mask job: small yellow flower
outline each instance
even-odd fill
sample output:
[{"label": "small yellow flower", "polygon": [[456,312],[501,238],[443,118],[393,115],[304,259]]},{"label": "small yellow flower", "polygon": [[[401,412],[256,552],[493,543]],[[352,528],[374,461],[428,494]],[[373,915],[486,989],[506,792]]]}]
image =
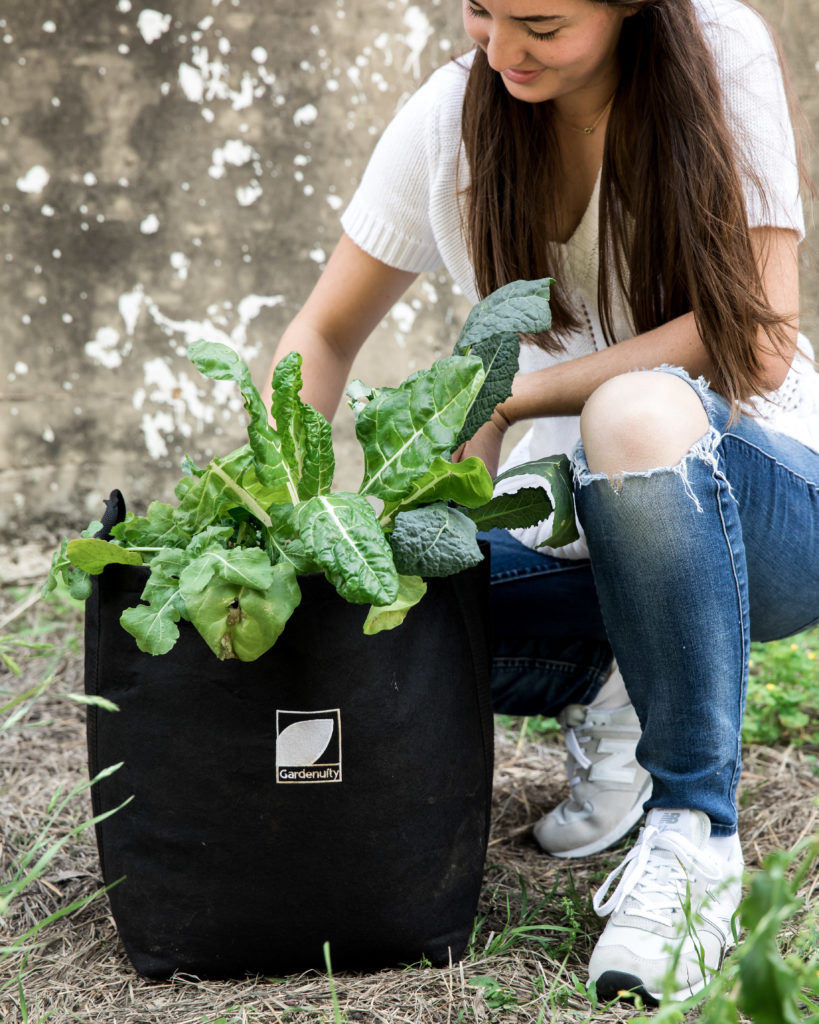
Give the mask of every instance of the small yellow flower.
[{"label": "small yellow flower", "polygon": [[776,684],[770,682],[766,684],[766,688],[768,691],[772,691],[776,689]]},{"label": "small yellow flower", "polygon": [[753,659],[749,659],[748,665],[749,669],[754,667],[754,663],[755,664]]},{"label": "small yellow flower", "polygon": [[790,648],[791,652],[796,652],[798,649],[798,645],[795,643],[791,643]]},{"label": "small yellow flower", "polygon": [[816,656],[816,652],[811,650],[807,652],[807,658],[810,660],[816,660],[817,654]]}]

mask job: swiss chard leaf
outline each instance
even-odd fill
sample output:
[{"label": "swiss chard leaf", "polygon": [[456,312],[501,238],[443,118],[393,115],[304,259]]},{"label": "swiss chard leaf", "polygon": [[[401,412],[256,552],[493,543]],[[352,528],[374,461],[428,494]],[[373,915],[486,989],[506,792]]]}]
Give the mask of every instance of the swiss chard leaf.
[{"label": "swiss chard leaf", "polygon": [[389,525],[397,513],[438,501],[453,501],[462,506],[475,507],[482,505],[491,499],[493,491],[492,479],[483,462],[475,456],[453,464],[442,457],[436,457],[425,474],[414,481],[412,490],[402,501],[395,503],[386,503],[381,516],[382,525]]},{"label": "swiss chard leaf", "polygon": [[551,325],[549,298],[552,279],[548,278],[535,281],[516,281],[500,288],[474,307],[467,318],[454,349],[455,354],[471,354],[481,357],[486,376],[483,385],[470,410],[458,438],[459,445],[472,437],[479,427],[489,419],[495,407],[510,396],[514,376],[518,370],[520,334],[538,333],[549,329]]},{"label": "swiss chard leaf", "polygon": [[459,511],[440,502],[398,514],[389,541],[396,567],[401,574],[431,577],[447,576],[476,564],[484,558],[477,544],[475,524]]},{"label": "swiss chard leaf", "polygon": [[269,525],[269,516],[257,499],[241,483],[246,472],[253,468],[253,453],[246,445],[223,460],[214,459],[202,475],[185,491],[176,509],[175,516],[180,528],[190,535],[200,532],[211,525],[216,524],[235,507],[245,508],[264,525]]},{"label": "swiss chard leaf", "polygon": [[176,518],[176,509],[171,505],[156,501],[150,504],[144,517],[128,515],[124,521],[113,526],[110,535],[128,547],[184,547],[190,539],[190,534],[183,530]]},{"label": "swiss chard leaf", "polygon": [[125,630],[134,637],[140,650],[153,655],[166,654],[172,649],[179,637],[179,630],[177,624],[184,611],[184,602],[180,594],[176,583],[156,577],[152,571],[151,577],[142,597],[149,602],[125,610],[120,617],[120,623]]},{"label": "swiss chard leaf", "polygon": [[[578,534],[575,516],[569,460],[565,455],[554,455],[515,466],[496,477],[495,484],[508,479],[533,476],[541,478],[548,490],[554,509],[554,516],[551,535],[538,546],[561,547],[578,539]],[[520,499],[523,503],[529,500],[524,493],[528,487],[528,480],[527,486],[517,493],[525,495]],[[524,526],[535,525],[531,518]]]},{"label": "swiss chard leaf", "polygon": [[188,608],[198,594],[206,588],[215,577],[236,586],[266,591],[273,582],[273,568],[265,551],[261,548],[239,548],[227,549],[214,547],[190,561],[180,574],[179,588]]},{"label": "swiss chard leaf", "polygon": [[525,487],[514,493],[499,493],[484,505],[474,509],[464,509],[464,514],[475,523],[478,529],[484,531],[496,528],[508,529],[525,528],[539,523],[547,519],[553,511],[553,506],[546,489],[538,487]]},{"label": "swiss chard leaf", "polygon": [[399,584],[398,595],[392,604],[385,606],[371,606],[363,627],[363,632],[368,635],[373,635],[377,633],[395,628],[403,622],[409,611],[419,603],[426,593],[428,585],[418,576],[399,576]]},{"label": "swiss chard leaf", "polygon": [[390,502],[400,501],[411,492],[416,481],[426,473],[432,460],[437,456],[448,455],[454,448],[466,415],[482,385],[485,375],[481,360],[475,356],[452,356],[437,361],[430,369],[414,374],[398,387],[371,390],[368,402],[356,388],[356,433],[364,451],[365,475],[358,493],[374,495]]},{"label": "swiss chard leaf", "polygon": [[338,492],[330,495],[316,496],[296,507],[300,539],[309,557],[324,573],[342,597],[353,603],[392,604],[398,592],[398,577],[389,546],[379,524],[374,509],[362,495]]},{"label": "swiss chard leaf", "polygon": [[143,561],[141,554],[136,551],[124,548],[117,544],[98,538],[82,538],[69,541],[66,550],[67,559],[77,568],[91,575],[96,575],[102,572],[106,566],[111,564],[132,565],[141,565]]},{"label": "swiss chard leaf", "polygon": [[293,567],[290,563],[282,562],[271,568],[271,578],[268,588],[261,590],[217,578],[186,600],[187,614],[214,654],[222,660],[234,658],[244,661],[253,661],[269,650],[281,634],[290,616],[301,600],[301,594]]},{"label": "swiss chard leaf", "polygon": [[546,278],[532,281],[518,280],[499,288],[473,307],[467,317],[455,346],[455,352],[463,354],[470,352],[480,342],[510,333],[529,334],[548,330],[551,326],[551,315],[549,305],[550,289],[554,279]]},{"label": "swiss chard leaf", "polygon": [[330,423],[319,413],[298,397],[302,386],[301,366],[302,358],[298,352],[291,352],[281,360],[274,372],[272,410],[284,458],[292,468],[298,480],[298,496],[303,499],[330,492],[335,466]]},{"label": "swiss chard leaf", "polygon": [[282,450],[280,439],[268,420],[267,410],[252,380],[249,369],[235,351],[220,343],[199,341],[192,344],[188,350],[189,357],[203,375],[213,380],[229,380],[238,383],[249,417],[248,437],[259,479],[278,494],[281,502],[298,500],[298,474],[296,468],[288,463]]}]

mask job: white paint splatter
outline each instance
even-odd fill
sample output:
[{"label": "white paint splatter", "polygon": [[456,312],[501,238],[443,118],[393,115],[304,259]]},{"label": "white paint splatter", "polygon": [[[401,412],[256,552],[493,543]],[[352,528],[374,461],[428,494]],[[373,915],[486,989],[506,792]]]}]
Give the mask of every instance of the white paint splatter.
[{"label": "white paint splatter", "polygon": [[49,20],[44,22],[41,27],[44,32],[48,33],[52,33],[56,32],[57,27],[55,21]]},{"label": "white paint splatter", "polygon": [[326,201],[331,208],[335,211],[338,211],[344,205],[344,201],[338,195],[332,194],[328,194],[326,197]]},{"label": "white paint splatter", "polygon": [[98,364],[108,369],[114,369],[122,365],[122,356],[117,347],[120,339],[120,333],[112,327],[102,327],[97,332],[96,337],[85,344],[85,353]]},{"label": "white paint splatter", "polygon": [[132,7],[131,0],[118,0],[117,7],[118,12],[123,13],[127,13],[131,11]]},{"label": "white paint splatter", "polygon": [[140,231],[144,234],[148,235],[156,233],[159,230],[160,222],[157,216],[153,213],[151,213],[142,220],[140,224]]},{"label": "white paint splatter", "polygon": [[208,172],[210,176],[216,179],[224,176],[226,165],[240,167],[254,160],[259,160],[259,155],[250,145],[239,139],[226,140],[224,145],[213,150],[211,160],[211,165]]},{"label": "white paint splatter", "polygon": [[169,30],[172,18],[170,14],[165,14],[153,9],[145,8],[140,13],[137,20],[137,27],[145,42],[150,45],[156,41]]},{"label": "white paint splatter", "polygon": [[240,206],[246,207],[253,204],[263,193],[261,185],[254,179],[247,186],[236,188],[236,198]]},{"label": "white paint splatter", "polygon": [[313,104],[309,103],[297,109],[293,116],[293,123],[297,126],[309,125],[315,122],[318,116],[318,110]]},{"label": "white paint splatter", "polygon": [[25,362],[19,361],[14,364],[14,373],[19,376],[27,374],[30,371],[28,366]]},{"label": "white paint splatter", "polygon": [[426,14],[418,7],[414,6],[407,9],[402,20],[409,30],[401,39],[410,50],[402,68],[406,71],[411,70],[416,79],[420,79],[421,75],[420,57],[434,31]]},{"label": "white paint splatter", "polygon": [[267,60],[268,54],[266,49],[261,46],[256,46],[251,51],[251,58],[258,64],[264,64]]},{"label": "white paint splatter", "polygon": [[417,315],[415,310],[406,302],[398,302],[392,307],[391,314],[398,328],[403,334],[407,334],[411,331]]},{"label": "white paint splatter", "polygon": [[138,318],[144,301],[144,290],[142,285],[137,285],[132,292],[124,293],[119,297],[118,304],[118,309],[125,325],[127,336],[133,336]]},{"label": "white paint splatter", "polygon": [[53,443],[55,439],[55,434],[53,429],[50,425],[46,424],[41,435],[43,440],[47,443]]},{"label": "white paint splatter", "polygon": [[309,255],[310,259],[319,264],[326,262],[327,258],[327,255],[324,249],[318,246],[310,251]]},{"label": "white paint splatter", "polygon": [[186,63],[182,62],[179,67],[178,74],[178,82],[180,87],[189,101],[197,103],[202,103],[204,96],[204,81],[202,75],[197,69]]},{"label": "white paint splatter", "polygon": [[96,176],[93,172],[86,172],[83,176],[83,183],[87,186],[91,187],[97,184],[98,180]]},{"label": "white paint splatter", "polygon": [[41,213],[43,216],[50,217],[54,216],[55,212],[54,207],[49,204],[44,204],[41,208]]},{"label": "white paint splatter", "polygon": [[190,261],[186,255],[180,251],[176,251],[170,254],[169,260],[171,265],[176,272],[179,279],[183,281],[187,279],[190,266]]},{"label": "white paint splatter", "polygon": [[25,175],[18,178],[16,182],[17,188],[21,191],[28,194],[39,194],[44,190],[50,179],[50,173],[41,165],[35,165],[28,170]]}]

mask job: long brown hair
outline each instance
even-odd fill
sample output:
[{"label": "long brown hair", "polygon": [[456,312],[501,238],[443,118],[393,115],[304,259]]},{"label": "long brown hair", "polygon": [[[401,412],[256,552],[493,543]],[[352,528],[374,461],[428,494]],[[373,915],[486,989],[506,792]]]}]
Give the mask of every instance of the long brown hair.
[{"label": "long brown hair", "polygon": [[[765,391],[756,341],[761,328],[777,351],[786,349],[785,318],[767,304],[750,238],[741,175],[749,178],[764,198],[764,187],[751,167],[745,166],[725,118],[720,85],[691,0],[592,0],[637,9],[623,24],[619,47],[621,76],[609,118],[602,169],[599,216],[600,230],[599,305],[606,342],[613,343],[612,288],[616,283],[627,297],[635,330],[641,334],[691,310],[714,367],[711,385],[734,402]],[[570,295],[560,287],[560,248],[555,244],[558,202],[550,184],[559,179],[560,157],[552,120],[552,103],[525,103],[512,98],[479,49],[469,72],[461,128],[471,180],[466,190],[466,234],[479,292],[483,295],[512,280],[554,276],[552,332],[532,339],[550,352],[562,349],[567,334],[581,325]]]}]

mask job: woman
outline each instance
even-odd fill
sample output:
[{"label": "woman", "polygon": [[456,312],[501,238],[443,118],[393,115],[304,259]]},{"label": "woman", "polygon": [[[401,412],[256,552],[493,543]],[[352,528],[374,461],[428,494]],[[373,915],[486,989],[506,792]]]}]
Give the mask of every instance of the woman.
[{"label": "woman", "polygon": [[612,914],[591,959],[589,976],[605,999],[631,989],[654,1003],[673,964],[668,943],[684,931],[682,904],[689,886],[697,940],[685,938],[673,985],[680,996],[701,988],[729,945],[742,868],[735,799],[750,639],[772,639],[804,630],[819,619],[819,384],[808,343],[797,334],[797,244],[804,233],[794,141],[776,49],[761,19],[737,0],[464,0],[464,22],[476,51],[434,73],[389,125],[342,220],[345,233],[311,296],[280,342],[274,362],[292,348],[303,352],[306,399],[330,417],[338,404],[353,357],[369,333],[414,279],[442,263],[473,302],[511,279],[553,276],[553,330],[524,344],[513,393],[459,455],[478,455],[496,473],[504,431],[514,421],[535,421],[508,463],[562,451],[573,453],[577,513],[586,537],[559,552],[539,549],[543,531],[490,534],[497,652],[493,683],[497,710],[562,716],[572,770],[572,797],[535,826],[542,847],[563,857],[603,850],[648,813],[637,843],[594,900],[599,914]]}]

